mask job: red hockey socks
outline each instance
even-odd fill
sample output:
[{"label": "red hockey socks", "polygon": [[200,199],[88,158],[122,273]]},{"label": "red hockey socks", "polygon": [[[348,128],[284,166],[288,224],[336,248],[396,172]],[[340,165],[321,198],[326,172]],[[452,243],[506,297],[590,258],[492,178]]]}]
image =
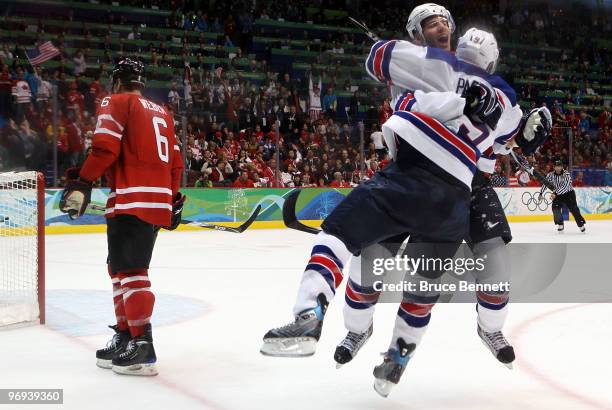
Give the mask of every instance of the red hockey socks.
[{"label": "red hockey socks", "polygon": [[117,324],[119,330],[124,331],[128,329],[128,325],[126,316],[125,311],[123,299],[123,293],[118,275],[112,273],[111,266],[107,265],[109,275],[111,279],[113,290],[113,298],[114,308]]},{"label": "red hockey socks", "polygon": [[144,326],[150,322],[151,317],[155,300],[155,296],[150,290],[150,283],[147,269],[141,269],[128,272],[120,272],[116,275],[119,277],[127,321],[132,338],[144,334]]}]

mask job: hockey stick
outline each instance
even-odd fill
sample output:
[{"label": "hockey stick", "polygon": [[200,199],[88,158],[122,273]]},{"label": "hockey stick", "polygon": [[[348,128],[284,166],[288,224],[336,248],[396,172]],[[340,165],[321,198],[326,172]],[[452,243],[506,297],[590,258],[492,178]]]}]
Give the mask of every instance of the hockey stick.
[{"label": "hockey stick", "polygon": [[518,154],[517,154],[511,149],[510,154],[513,159],[517,164],[549,189],[554,192],[555,188],[551,182],[547,180],[545,176],[538,171],[528,162],[526,158]]},{"label": "hockey stick", "polygon": [[[199,227],[207,229],[211,229],[221,231],[225,231],[235,233],[241,233],[248,229],[258,216],[261,210],[261,205],[257,205],[257,206],[253,212],[246,221],[237,227],[230,227],[202,222],[185,220],[181,220],[181,224],[185,224]],[[105,211],[106,208],[98,205],[90,204],[88,208],[99,211]]]},{"label": "hockey stick", "polygon": [[364,32],[364,34],[368,36],[369,38],[375,42],[380,40],[380,38],[375,34],[363,23],[351,17],[348,17],[349,21]]},{"label": "hockey stick", "polygon": [[255,220],[259,214],[261,210],[261,205],[257,205],[255,210],[249,217],[246,221],[236,228],[213,224],[202,222],[193,221],[185,220],[181,220],[181,223],[208,229],[212,229],[220,231],[225,231],[235,233],[241,233],[248,229]]},{"label": "hockey stick", "polygon": [[296,206],[297,200],[301,191],[300,189],[296,189],[288,194],[284,202],[282,211],[283,213],[283,220],[285,224],[288,228],[297,230],[313,234],[317,234],[322,231],[316,228],[310,227],[301,223],[297,218],[296,213]]}]

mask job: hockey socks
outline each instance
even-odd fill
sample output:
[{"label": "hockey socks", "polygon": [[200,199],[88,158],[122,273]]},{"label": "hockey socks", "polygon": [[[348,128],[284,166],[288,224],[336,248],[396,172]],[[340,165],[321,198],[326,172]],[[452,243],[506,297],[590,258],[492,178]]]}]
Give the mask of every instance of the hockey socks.
[{"label": "hockey socks", "polygon": [[324,232],[320,232],[311,251],[311,256],[304,271],[298,294],[296,303],[293,310],[295,316],[306,310],[315,308],[317,305],[317,298],[319,294],[324,293],[327,301],[331,301],[335,295],[335,290],[341,283],[343,279],[343,268],[349,260],[352,255],[341,240]]},{"label": "hockey socks", "polygon": [[150,290],[150,284],[147,269],[141,269],[128,272],[119,272],[117,275],[119,279],[123,298],[125,313],[131,336],[134,338],[143,335],[145,330],[145,325],[149,324],[151,317],[155,300],[155,296]]},{"label": "hockey socks", "polygon": [[407,343],[411,343],[418,346],[427,329],[431,316],[431,310],[435,304],[422,304],[405,301],[400,304],[397,314],[390,348],[392,348],[399,338],[404,339]]},{"label": "hockey socks", "polygon": [[107,265],[109,275],[111,279],[113,291],[113,301],[115,314],[117,322],[117,330],[122,331],[128,330],[128,326],[123,299],[123,293],[118,275],[112,273],[111,265]]}]

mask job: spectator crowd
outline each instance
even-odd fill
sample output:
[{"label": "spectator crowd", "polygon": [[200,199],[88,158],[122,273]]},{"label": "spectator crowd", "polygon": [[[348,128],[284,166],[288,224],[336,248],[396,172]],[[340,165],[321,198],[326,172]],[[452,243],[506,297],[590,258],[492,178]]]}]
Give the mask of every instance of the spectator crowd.
[{"label": "spectator crowd", "polygon": [[[95,124],[95,107],[108,92],[107,76],[109,68],[124,55],[142,54],[146,67],[156,75],[150,98],[161,100],[175,114],[176,128],[185,152],[188,187],[351,187],[368,178],[390,161],[379,128],[392,112],[385,87],[368,85],[365,70],[359,70],[370,45],[367,39],[353,33],[316,34],[306,29],[293,40],[305,40],[304,58],[294,57],[307,68],[297,70],[295,64],[274,61],[272,46],[287,50],[293,47],[282,28],[271,28],[257,21],[273,20],[344,26],[346,13],[328,14],[327,10],[348,10],[345,1],[314,1],[293,0],[288,2],[215,2],[211,8],[206,2],[154,2],[157,7],[172,11],[159,25],[163,29],[152,36],[125,15],[105,14],[107,27],[88,29],[86,20],[77,35],[68,31],[55,32],[40,19],[35,26],[25,24],[16,28],[37,33],[34,42],[51,39],[61,52],[50,64],[32,67],[25,58],[25,50],[35,46],[18,40],[12,43],[0,34],[0,169],[37,169],[50,173],[55,148],[60,175],[67,167],[80,165],[89,151]],[[547,4],[530,3],[526,6],[501,9],[498,1],[463,1],[461,7],[450,5],[460,32],[472,24],[493,30],[502,42],[533,45],[537,48],[502,47],[500,74],[514,85],[524,110],[543,105],[550,107],[555,127],[551,138],[530,161],[543,172],[548,172],[556,158],[580,168],[597,168],[605,170],[608,183],[612,172],[610,86],[612,60],[607,46],[596,41],[612,32],[605,13],[574,15]],[[411,8],[402,2],[388,1],[389,8],[363,4],[354,12],[378,32],[399,36],[401,17]],[[493,181],[497,186],[532,185],[538,184],[506,159],[499,159]],[[254,44],[261,37],[276,39],[273,45],[258,49]],[[113,32],[116,24],[130,27],[129,32]],[[53,118],[59,124],[54,137]],[[576,19],[587,20],[589,24],[576,24]],[[140,7],[142,2],[132,1],[131,6]],[[69,21],[79,21],[72,12]],[[55,90],[58,104],[53,104]]]}]

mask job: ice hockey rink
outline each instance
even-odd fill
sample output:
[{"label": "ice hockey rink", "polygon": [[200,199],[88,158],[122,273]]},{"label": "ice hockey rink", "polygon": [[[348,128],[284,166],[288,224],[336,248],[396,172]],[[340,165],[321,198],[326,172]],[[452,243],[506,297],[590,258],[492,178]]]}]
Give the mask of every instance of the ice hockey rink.
[{"label": "ice hockey rink", "polygon": [[[474,306],[470,304],[439,305],[434,308],[430,328],[399,384],[385,400],[372,389],[372,368],[381,362],[380,352],[387,350],[397,305],[379,304],[375,318],[373,336],[354,361],[340,369],[335,368],[333,348],[346,335],[342,321],[343,289],[330,305],[316,356],[300,359],[263,357],[259,352],[262,336],[268,329],[291,321],[291,310],[301,273],[310,251],[313,236],[292,230],[251,230],[238,234],[202,230],[197,232],[168,232],[160,234],[149,275],[157,298],[153,326],[160,376],[149,378],[121,376],[95,366],[94,350],[103,346],[112,334],[106,325],[114,323],[109,280],[105,269],[106,243],[104,234],[56,235],[47,236],[47,326],[36,325],[0,331],[0,388],[64,389],[64,405],[5,405],[0,408],[110,409],[115,408],[152,409],[484,409],[612,409],[610,342],[612,335],[612,304],[512,304],[505,332],[518,354],[513,371],[498,363],[477,337]],[[516,223],[512,225],[515,242],[612,242],[612,221],[588,221],[587,234],[580,234],[574,223],[568,221],[564,235],[557,234],[552,223]]]}]

